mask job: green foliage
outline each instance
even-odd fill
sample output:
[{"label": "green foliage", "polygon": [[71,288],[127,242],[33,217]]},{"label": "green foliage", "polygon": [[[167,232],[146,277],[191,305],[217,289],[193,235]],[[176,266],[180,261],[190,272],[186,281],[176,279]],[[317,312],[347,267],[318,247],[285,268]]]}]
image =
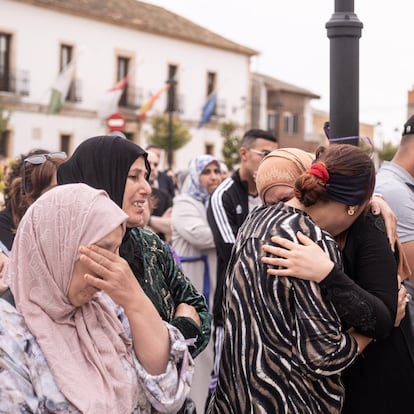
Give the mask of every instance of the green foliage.
[{"label": "green foliage", "polygon": [[[169,143],[169,114],[156,114],[152,119],[151,123],[153,131],[148,137],[150,143],[157,145],[166,151],[168,151]],[[172,150],[177,150],[183,147],[186,143],[190,141],[191,137],[189,130],[187,129],[177,117],[172,117]]]},{"label": "green foliage", "polygon": [[4,191],[6,186],[7,174],[13,167],[13,166],[16,162],[16,160],[14,159],[10,159],[10,160],[2,165],[0,165],[0,192],[3,196],[0,199],[2,198],[3,200],[0,201],[0,208],[3,201],[4,201]]},{"label": "green foliage", "polygon": [[358,145],[362,150],[368,154],[371,154],[374,150],[374,148],[372,144],[370,143],[368,143],[360,139]]},{"label": "green foliage", "polygon": [[378,153],[379,158],[383,161],[391,161],[395,154],[398,148],[398,145],[394,145],[390,142],[387,142],[383,145],[382,149],[377,151]]},{"label": "green foliage", "polygon": [[219,130],[224,140],[222,150],[223,160],[230,172],[233,170],[234,166],[240,163],[239,149],[241,140],[239,136],[235,135],[234,133],[237,128],[237,124],[230,122],[223,122],[218,125]]},{"label": "green foliage", "polygon": [[9,111],[5,109],[1,96],[0,99],[0,139],[2,138],[2,134],[8,129],[8,123],[10,119],[10,115],[11,115]]}]

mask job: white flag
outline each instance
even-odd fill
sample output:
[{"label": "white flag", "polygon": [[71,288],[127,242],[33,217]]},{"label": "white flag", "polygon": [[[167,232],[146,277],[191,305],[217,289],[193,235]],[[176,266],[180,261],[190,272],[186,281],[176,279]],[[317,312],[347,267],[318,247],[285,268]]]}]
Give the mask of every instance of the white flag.
[{"label": "white flag", "polygon": [[109,90],[102,96],[98,103],[98,107],[97,112],[99,119],[105,119],[118,110],[118,104],[121,96],[128,81],[128,77],[124,77],[123,79],[118,82]]},{"label": "white flag", "polygon": [[72,80],[75,66],[73,62],[70,62],[62,71],[58,76],[52,86],[51,91],[51,95],[48,108],[48,113],[59,113],[63,105],[65,99],[68,93]]}]

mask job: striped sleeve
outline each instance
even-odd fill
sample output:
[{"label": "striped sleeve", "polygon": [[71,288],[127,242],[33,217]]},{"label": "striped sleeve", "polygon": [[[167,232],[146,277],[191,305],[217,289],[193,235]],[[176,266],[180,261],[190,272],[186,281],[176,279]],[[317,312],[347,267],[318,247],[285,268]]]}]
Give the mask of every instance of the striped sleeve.
[{"label": "striped sleeve", "polygon": [[[233,181],[230,177],[221,184],[214,192],[211,197],[210,204],[211,211],[215,222],[216,230],[219,234],[221,238],[223,243],[234,244],[235,242],[235,233],[233,230],[231,223],[229,219],[230,211],[231,206],[226,205],[225,201],[226,191],[233,185]],[[217,246],[217,240],[216,243]]]}]

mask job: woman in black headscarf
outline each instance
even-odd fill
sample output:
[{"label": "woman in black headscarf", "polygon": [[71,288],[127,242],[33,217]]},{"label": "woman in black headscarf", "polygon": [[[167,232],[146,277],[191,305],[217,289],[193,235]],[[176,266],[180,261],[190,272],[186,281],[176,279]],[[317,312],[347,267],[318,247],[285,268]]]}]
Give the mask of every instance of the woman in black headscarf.
[{"label": "woman in black headscarf", "polygon": [[194,344],[189,348],[194,358],[207,346],[210,336],[211,315],[208,311],[204,298],[194,287],[175,262],[169,247],[152,232],[142,228],[145,223],[144,203],[148,201],[151,190],[147,181],[150,171],[146,152],[141,148],[132,142],[117,136],[100,136],[90,138],[80,144],[70,158],[58,167],[58,184],[84,183],[107,192],[112,200],[128,214],[127,230],[120,248],[120,254],[128,263],[138,281],[157,309],[163,319],[178,328],[186,339],[194,339]]}]

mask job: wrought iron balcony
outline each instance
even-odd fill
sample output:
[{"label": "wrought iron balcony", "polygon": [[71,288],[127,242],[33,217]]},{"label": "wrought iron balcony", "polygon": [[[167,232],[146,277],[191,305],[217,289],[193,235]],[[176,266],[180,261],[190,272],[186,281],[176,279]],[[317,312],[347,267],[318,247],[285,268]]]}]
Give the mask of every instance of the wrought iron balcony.
[{"label": "wrought iron balcony", "polygon": [[7,71],[0,70],[0,92],[8,92],[16,95],[23,96],[28,96],[30,91],[30,80],[29,71],[23,70],[16,71],[15,73],[11,73]]},{"label": "wrought iron balcony", "polygon": [[136,110],[142,106],[144,102],[143,101],[143,92],[142,88],[137,87],[127,84],[122,94],[119,102],[119,106],[129,109]]},{"label": "wrought iron balcony", "polygon": [[66,101],[69,102],[73,103],[82,102],[83,98],[82,93],[83,92],[82,87],[82,81],[79,79],[74,79],[71,84],[68,93],[66,97]]}]

